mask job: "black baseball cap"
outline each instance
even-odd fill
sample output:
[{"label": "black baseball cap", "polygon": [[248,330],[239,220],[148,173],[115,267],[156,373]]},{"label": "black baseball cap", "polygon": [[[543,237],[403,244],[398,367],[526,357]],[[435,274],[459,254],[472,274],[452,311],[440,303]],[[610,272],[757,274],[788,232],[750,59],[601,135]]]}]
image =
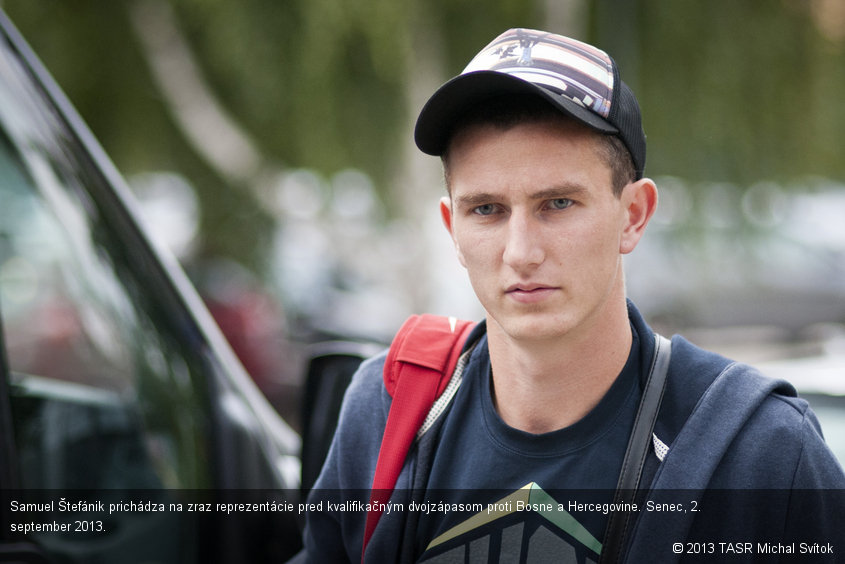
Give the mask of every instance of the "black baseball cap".
[{"label": "black baseball cap", "polygon": [[483,100],[506,94],[535,94],[545,99],[562,112],[596,131],[620,138],[630,152],[638,179],[643,177],[646,154],[646,144],[639,105],[631,89],[621,80],[617,65],[607,53],[591,45],[555,34],[529,29],[511,29],[502,34],[480,51],[461,74],[442,85],[425,104],[416,122],[415,141],[421,151],[439,157],[446,151],[454,123],[463,113]]}]

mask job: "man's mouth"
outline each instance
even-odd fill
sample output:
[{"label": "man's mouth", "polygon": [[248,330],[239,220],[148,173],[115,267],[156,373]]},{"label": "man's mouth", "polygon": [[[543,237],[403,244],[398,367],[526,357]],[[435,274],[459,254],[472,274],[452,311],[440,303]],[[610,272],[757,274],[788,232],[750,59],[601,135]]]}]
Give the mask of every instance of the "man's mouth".
[{"label": "man's mouth", "polygon": [[516,284],[508,287],[505,293],[517,301],[523,303],[535,303],[543,300],[547,298],[557,290],[557,288],[549,285],[548,284]]}]

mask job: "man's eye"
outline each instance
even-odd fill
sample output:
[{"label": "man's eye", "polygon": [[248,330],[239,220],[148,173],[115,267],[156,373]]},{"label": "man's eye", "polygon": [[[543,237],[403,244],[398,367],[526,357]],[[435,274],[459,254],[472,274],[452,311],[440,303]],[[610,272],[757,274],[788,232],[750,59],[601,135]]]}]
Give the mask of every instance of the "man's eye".
[{"label": "man's eye", "polygon": [[550,208],[560,210],[565,209],[569,207],[573,204],[572,200],[565,198],[558,198],[550,201],[549,206]]},{"label": "man's eye", "polygon": [[493,204],[484,204],[473,209],[473,213],[484,216],[491,215],[496,212],[496,206]]}]

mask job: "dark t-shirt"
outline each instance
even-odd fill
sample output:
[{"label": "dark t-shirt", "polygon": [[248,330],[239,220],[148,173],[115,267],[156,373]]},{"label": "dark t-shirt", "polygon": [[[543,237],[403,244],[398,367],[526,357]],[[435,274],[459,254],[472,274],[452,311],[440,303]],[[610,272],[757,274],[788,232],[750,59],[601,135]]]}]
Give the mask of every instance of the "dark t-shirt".
[{"label": "dark t-shirt", "polygon": [[529,561],[584,562],[597,560],[606,523],[609,504],[612,500],[640,397],[640,350],[638,333],[633,328],[633,343],[626,365],[605,396],[591,412],[570,427],[537,436],[509,427],[496,413],[491,392],[491,372],[486,337],[478,343],[464,372],[464,379],[443,424],[426,490],[426,511],[421,514],[417,530],[417,546],[424,550],[421,560],[429,563]]}]

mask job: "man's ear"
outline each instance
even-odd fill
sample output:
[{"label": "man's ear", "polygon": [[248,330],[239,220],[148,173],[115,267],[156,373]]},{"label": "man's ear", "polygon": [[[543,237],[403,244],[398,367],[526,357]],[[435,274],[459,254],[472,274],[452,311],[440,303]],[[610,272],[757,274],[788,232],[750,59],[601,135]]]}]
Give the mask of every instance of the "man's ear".
[{"label": "man's ear", "polygon": [[451,236],[459,262],[466,268],[466,264],[463,255],[454,233],[451,200],[449,197],[443,197],[440,201],[440,211],[442,220],[445,227]]},{"label": "man's ear", "polygon": [[638,181],[628,184],[623,190],[621,197],[625,212],[623,229],[620,241],[620,251],[623,255],[633,251],[644,233],[646,227],[657,208],[658,196],[656,185],[651,179],[644,178]]}]

